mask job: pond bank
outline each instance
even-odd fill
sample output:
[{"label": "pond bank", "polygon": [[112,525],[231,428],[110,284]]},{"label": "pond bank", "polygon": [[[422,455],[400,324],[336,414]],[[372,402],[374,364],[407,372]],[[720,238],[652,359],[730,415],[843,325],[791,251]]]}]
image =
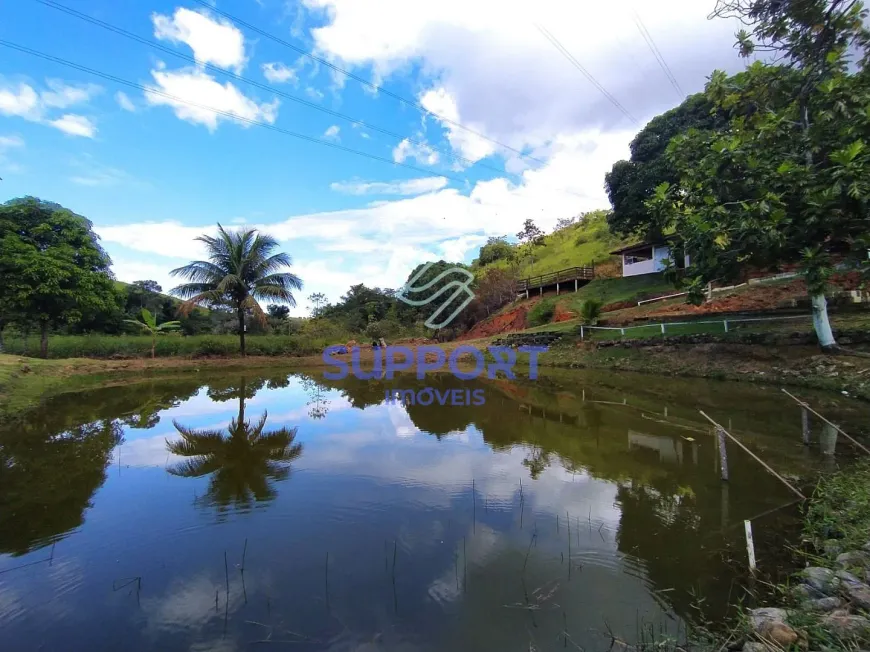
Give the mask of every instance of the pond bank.
[{"label": "pond bank", "polygon": [[752,609],[747,613],[740,632],[728,649],[756,652],[792,649],[814,650],[833,649],[850,650],[865,649],[870,640],[870,505],[870,463],[863,461],[850,468],[822,477],[807,505],[804,535],[806,567],[797,574],[793,584],[777,586],[781,599],[777,606]]},{"label": "pond bank", "polygon": [[[635,346],[630,343],[600,347],[590,343],[580,343],[573,340],[554,343],[548,352],[538,357],[541,367],[627,371],[656,375],[770,383],[819,389],[870,401],[870,358],[822,355],[816,346],[787,345],[779,346],[708,342]],[[119,384],[142,378],[142,374],[159,375],[210,369],[253,369],[283,367],[323,367],[322,355],[294,356],[265,356],[171,357],[120,359],[73,358],[44,360],[16,355],[0,354],[0,414],[22,411],[59,391],[110,384]],[[459,346],[487,347],[490,339],[439,344],[447,353]],[[362,350],[362,362],[372,361],[372,352],[370,348]],[[519,366],[526,369],[525,356],[520,356]],[[404,344],[414,350],[419,342]]]},{"label": "pond bank", "polygon": [[677,376],[770,383],[811,388],[839,393],[870,401],[870,358],[825,355],[820,352],[817,346],[793,345],[774,346],[702,341],[698,343],[664,344],[640,347],[625,343],[621,346],[598,347],[594,344],[569,342],[556,344],[540,359],[543,365],[576,369],[605,369],[671,376]]}]

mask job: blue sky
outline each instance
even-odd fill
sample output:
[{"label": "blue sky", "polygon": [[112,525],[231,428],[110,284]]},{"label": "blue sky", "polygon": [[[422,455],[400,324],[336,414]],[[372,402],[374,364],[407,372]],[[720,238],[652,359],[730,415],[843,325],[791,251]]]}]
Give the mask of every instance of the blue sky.
[{"label": "blue sky", "polygon": [[[626,157],[630,140],[644,122],[681,101],[637,29],[640,20],[655,40],[684,93],[699,91],[714,67],[734,71],[742,65],[732,49],[734,22],[706,19],[714,3],[695,0],[616,1],[604,7],[544,0],[531,11],[525,2],[393,0],[219,0],[209,8],[193,0],[120,2],[105,0],[62,0],[68,7],[196,59],[194,64],[31,0],[21,0],[3,7],[0,38],[173,96],[157,95],[3,47],[0,63],[0,200],[29,194],[56,201],[91,219],[113,259],[116,276],[125,282],[149,278],[171,288],[168,271],[202,254],[193,238],[221,223],[227,226],[254,225],[277,236],[306,285],[294,314],[307,314],[309,293],[321,290],[334,301],[354,282],[397,288],[415,265],[428,259],[471,260],[488,236],[515,233],[527,217],[550,229],[557,219],[607,205],[602,176],[617,159]],[[218,13],[224,12],[427,108],[429,115],[364,86]],[[628,111],[629,119],[594,88],[538,31],[536,24],[548,29]],[[354,149],[388,161],[373,160],[233,119],[227,113]],[[287,99],[287,94],[400,135],[396,139]],[[255,87],[208,68],[208,63],[268,87]]]}]

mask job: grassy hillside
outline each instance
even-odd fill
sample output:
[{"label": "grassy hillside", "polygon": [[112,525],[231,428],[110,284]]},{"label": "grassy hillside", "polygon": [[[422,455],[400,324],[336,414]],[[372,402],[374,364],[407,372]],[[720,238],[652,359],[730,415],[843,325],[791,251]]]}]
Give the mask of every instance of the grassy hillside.
[{"label": "grassy hillside", "polygon": [[607,228],[606,211],[594,211],[587,214],[574,224],[544,237],[544,244],[532,246],[516,246],[514,261],[500,260],[478,269],[484,270],[490,267],[506,267],[513,266],[517,267],[517,276],[521,278],[549,273],[571,267],[602,263],[610,259],[610,251],[625,244],[624,240],[611,234]]}]

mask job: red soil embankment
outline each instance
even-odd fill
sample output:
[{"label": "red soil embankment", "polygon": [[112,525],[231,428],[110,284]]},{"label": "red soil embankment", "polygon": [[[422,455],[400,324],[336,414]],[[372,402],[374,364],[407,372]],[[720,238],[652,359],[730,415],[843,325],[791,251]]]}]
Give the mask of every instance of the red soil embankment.
[{"label": "red soil embankment", "polygon": [[482,338],[509,332],[523,330],[529,326],[527,315],[530,309],[538,302],[540,298],[533,298],[508,310],[488,318],[478,323],[458,339],[463,340],[468,340]]}]

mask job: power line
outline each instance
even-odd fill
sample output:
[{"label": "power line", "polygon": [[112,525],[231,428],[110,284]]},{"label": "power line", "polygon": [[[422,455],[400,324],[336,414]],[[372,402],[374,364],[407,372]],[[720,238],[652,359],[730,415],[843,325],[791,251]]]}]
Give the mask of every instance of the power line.
[{"label": "power line", "polygon": [[599,83],[595,78],[546,28],[539,24],[536,24],[537,29],[541,32],[543,36],[585,76],[587,80],[591,83],[618,109],[633,123],[637,126],[638,122],[634,117],[620,102]]},{"label": "power line", "polygon": [[[205,62],[204,67],[208,70],[217,72],[236,80],[275,94],[292,101],[356,125],[391,137],[401,141],[406,140],[415,146],[430,148],[454,160],[463,162],[469,166],[477,164],[482,167],[504,175],[506,171],[483,162],[477,162],[450,151],[433,147],[426,143],[355,118],[351,116],[322,106],[286,92],[274,87],[237,74],[231,71]],[[197,65],[204,65],[191,56],[162,44],[78,11],[53,0],[34,0],[39,3],[122,36]]]},{"label": "power line", "polygon": [[[282,128],[275,125],[241,116],[231,112],[189,101],[174,95],[122,78],[87,67],[80,64],[8,41],[0,39],[0,45],[15,50],[123,85],[140,90],[147,94],[163,97],[179,103],[215,113],[222,116],[248,124],[261,127],[299,139],[386,163],[402,167],[428,175],[434,174],[431,170],[426,170],[409,164],[397,162],[380,156],[351,148],[335,143]],[[464,184],[469,180],[445,174],[438,174],[440,176],[459,183]]]},{"label": "power line", "polygon": [[461,129],[512,152],[521,157],[543,165],[546,162],[490,137],[462,124],[427,109],[417,102],[404,97],[340,67],[329,61],[253,25],[214,6],[206,0],[192,0],[210,11],[218,14],[260,35],[284,46],[308,58],[373,90],[379,92],[440,121]]},{"label": "power line", "polygon": [[682,100],[686,97],[679,84],[655,42],[652,36],[647,29],[640,16],[636,10],[634,10],[634,20],[637,27],[657,61],[671,84]]}]

